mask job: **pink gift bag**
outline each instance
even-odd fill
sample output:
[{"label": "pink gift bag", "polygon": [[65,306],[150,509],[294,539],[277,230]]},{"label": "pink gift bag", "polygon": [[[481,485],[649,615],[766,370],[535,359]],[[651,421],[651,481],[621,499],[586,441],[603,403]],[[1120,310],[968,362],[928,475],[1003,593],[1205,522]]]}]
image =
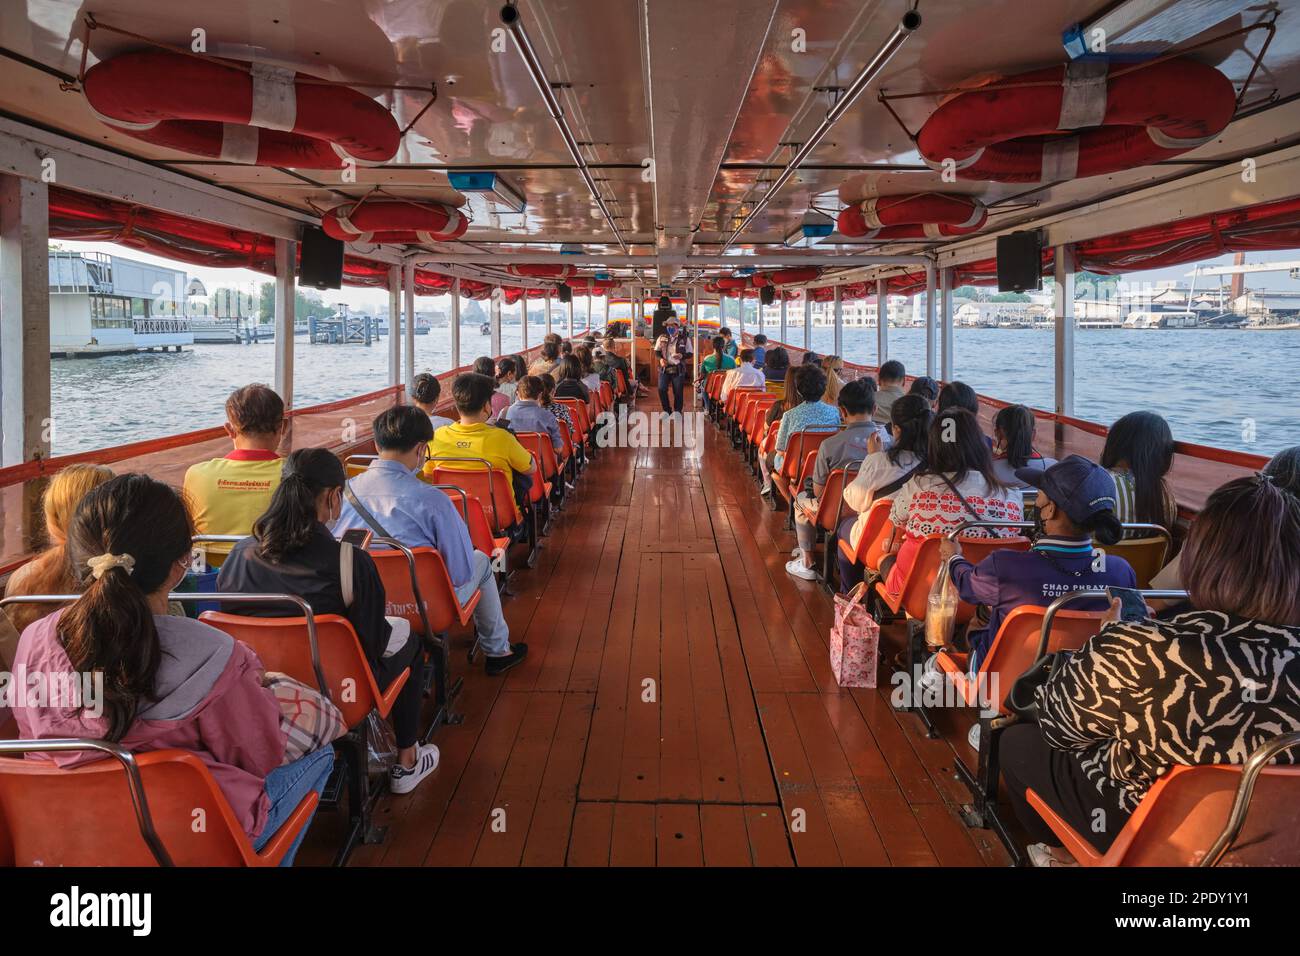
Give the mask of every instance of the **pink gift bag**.
[{"label": "pink gift bag", "polygon": [[879,626],[861,603],[867,587],[865,582],[856,586],[847,596],[835,595],[835,621],[830,634],[830,654],[832,670],[839,685],[845,687],[876,688],[877,679],[879,636]]}]

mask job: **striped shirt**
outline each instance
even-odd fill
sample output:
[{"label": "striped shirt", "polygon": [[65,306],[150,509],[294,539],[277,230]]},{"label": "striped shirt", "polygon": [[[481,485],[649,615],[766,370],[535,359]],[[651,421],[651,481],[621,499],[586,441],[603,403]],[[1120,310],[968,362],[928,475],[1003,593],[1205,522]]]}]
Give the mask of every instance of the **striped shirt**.
[{"label": "striped shirt", "polygon": [[[1136,498],[1136,482],[1131,470],[1108,470],[1116,485],[1116,503],[1115,514],[1121,523],[1155,523],[1171,531],[1175,528],[1177,517],[1177,504],[1167,484],[1161,479],[1164,515],[1144,517],[1139,516]],[[1145,537],[1150,533],[1139,530],[1125,533],[1124,538]]]}]

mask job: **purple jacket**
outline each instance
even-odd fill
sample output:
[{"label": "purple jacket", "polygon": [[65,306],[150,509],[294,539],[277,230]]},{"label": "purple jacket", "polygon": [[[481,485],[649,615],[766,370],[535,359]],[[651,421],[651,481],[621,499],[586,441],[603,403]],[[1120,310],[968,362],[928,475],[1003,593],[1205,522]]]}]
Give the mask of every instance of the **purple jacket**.
[{"label": "purple jacket", "polygon": [[[1094,545],[1091,538],[1077,539],[1040,537],[1029,552],[997,550],[976,565],[958,555],[948,568],[961,600],[971,604],[983,604],[991,610],[986,630],[972,630],[967,634],[971,646],[970,671],[977,669],[1007,615],[1018,607],[1028,605],[1046,607],[1063,594],[1082,589],[1097,589],[1111,586],[1136,588],[1135,572],[1124,559],[1106,554],[1103,571],[1092,571]],[[1106,601],[1081,602],[1071,610],[1104,610]]]},{"label": "purple jacket", "polygon": [[[251,649],[211,626],[192,619],[154,615],[162,650],[154,700],[145,702],[120,743],[127,751],[140,752],[172,748],[190,751],[206,763],[248,836],[257,837],[265,826],[270,804],[265,791],[264,778],[282,763],[287,739],[280,728],[281,710],[272,692],[261,685],[263,666]],[[108,728],[108,716],[70,706],[25,706],[25,700],[13,709],[22,739],[69,738],[104,739]],[[76,674],[55,630],[62,611],[38,620],[22,632],[13,671],[30,675]],[[51,759],[62,767],[104,758],[92,751],[29,755],[31,759]]]}]

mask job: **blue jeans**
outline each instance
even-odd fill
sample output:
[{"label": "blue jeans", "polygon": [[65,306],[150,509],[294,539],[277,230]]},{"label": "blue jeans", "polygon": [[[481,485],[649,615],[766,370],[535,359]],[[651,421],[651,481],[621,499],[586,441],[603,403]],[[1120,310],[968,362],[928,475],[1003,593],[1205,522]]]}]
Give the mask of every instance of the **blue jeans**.
[{"label": "blue jeans", "polygon": [[[265,779],[264,787],[271,804],[267,820],[262,832],[254,841],[254,848],[260,850],[276,833],[306,795],[312,792],[321,793],[328,779],[334,763],[334,749],[328,745],[297,760],[273,770]],[[283,867],[291,866],[308,829],[305,825],[279,864]]]},{"label": "blue jeans", "polygon": [[473,613],[473,619],[478,641],[487,657],[501,657],[510,655],[509,629],[502,612],[500,597],[494,578],[490,560],[481,551],[473,550],[472,555],[473,567],[469,580],[455,589],[457,598],[463,606],[477,589],[481,595]]}]

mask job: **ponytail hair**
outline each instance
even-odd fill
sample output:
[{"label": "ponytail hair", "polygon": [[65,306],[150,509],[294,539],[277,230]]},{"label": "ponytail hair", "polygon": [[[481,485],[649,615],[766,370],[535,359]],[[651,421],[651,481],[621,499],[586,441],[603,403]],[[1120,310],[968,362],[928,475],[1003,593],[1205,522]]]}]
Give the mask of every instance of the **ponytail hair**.
[{"label": "ponytail hair", "polygon": [[347,475],[337,457],[326,448],[307,448],[294,451],[284,461],[281,480],[265,513],[257,519],[252,529],[259,555],[276,564],[306,545],[317,526],[317,499],[321,492],[343,487]]},{"label": "ponytail hair", "polygon": [[1119,519],[1112,510],[1106,509],[1095,513],[1081,526],[1082,530],[1090,534],[1094,540],[1102,545],[1112,545],[1118,542],[1123,536],[1123,528]]},{"label": "ponytail hair", "polygon": [[82,595],[58,618],[57,635],[75,670],[103,675],[103,711],[108,721],[107,740],[119,741],[126,735],[143,703],[153,700],[162,653],[158,633],[147,598],[169,582],[177,561],[189,556],[194,528],[185,503],[175,489],[140,473],[116,477],[89,491],[77,509],[68,530],[69,563]]}]

